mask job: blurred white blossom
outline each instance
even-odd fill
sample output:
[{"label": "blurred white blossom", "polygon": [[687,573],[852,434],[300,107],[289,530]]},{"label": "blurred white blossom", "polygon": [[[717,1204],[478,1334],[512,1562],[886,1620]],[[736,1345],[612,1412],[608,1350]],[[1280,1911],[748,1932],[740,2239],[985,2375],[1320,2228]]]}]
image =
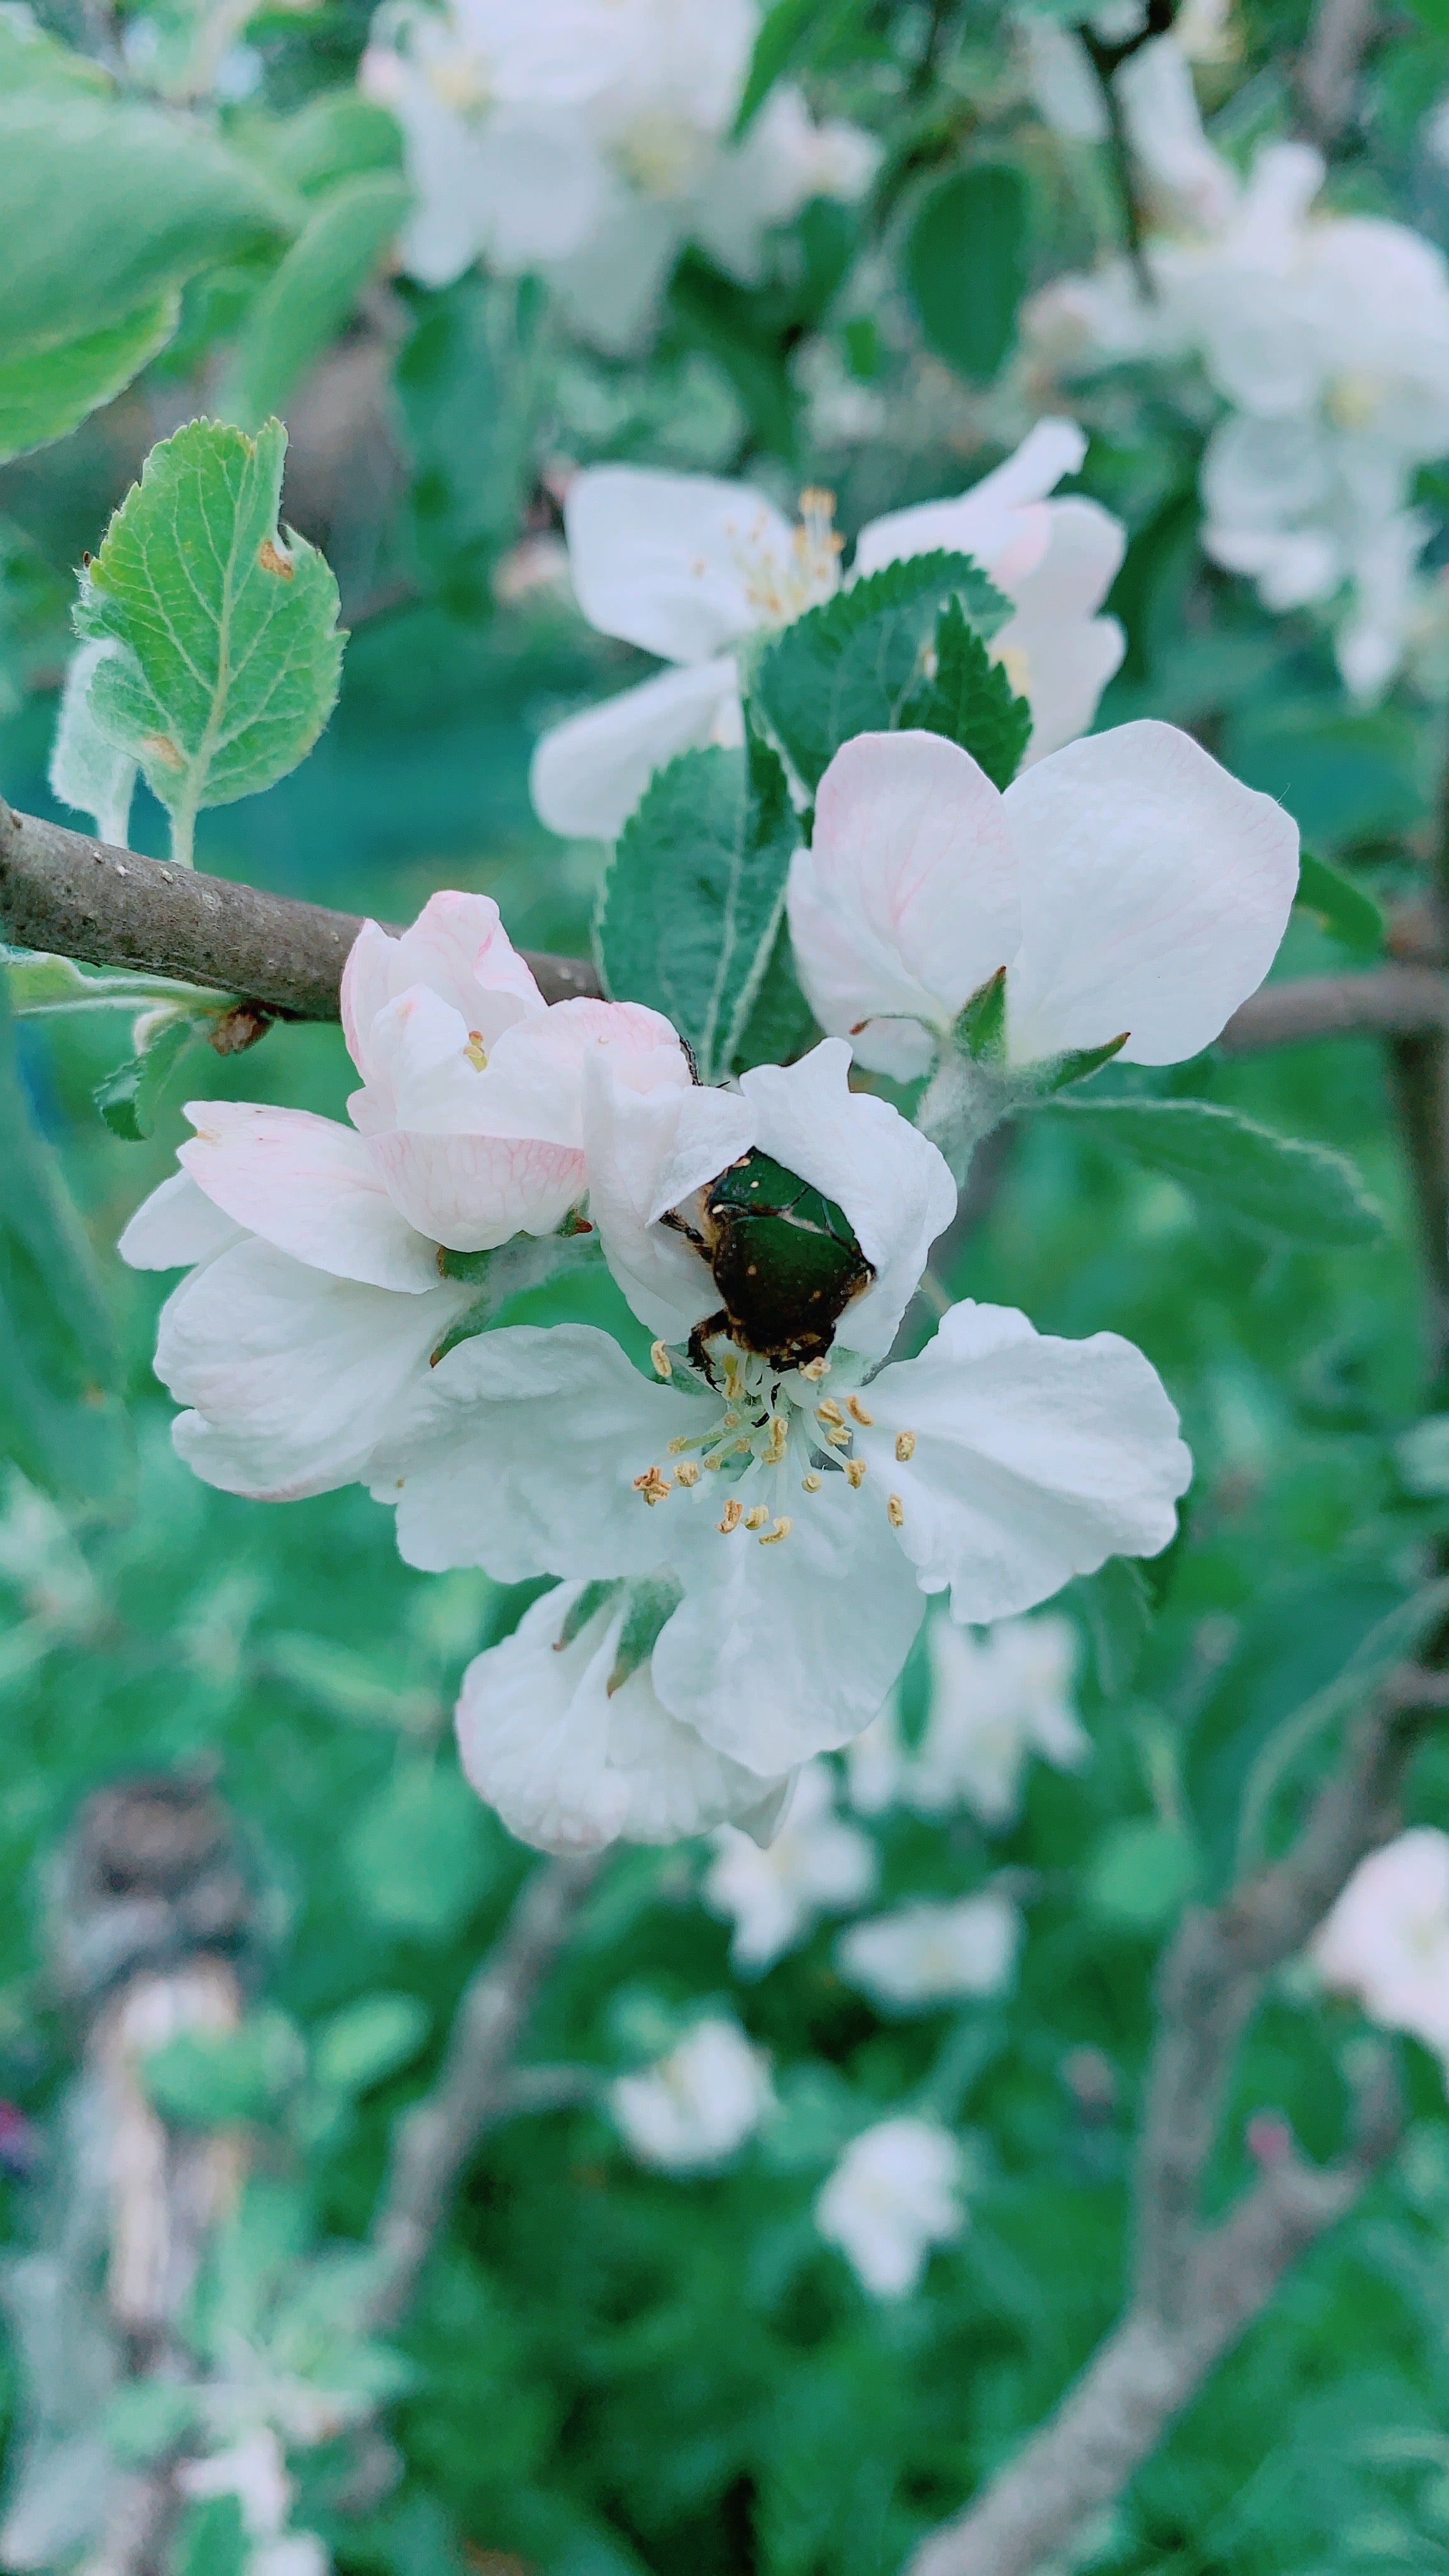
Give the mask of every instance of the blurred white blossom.
[{"label": "blurred white blossom", "polygon": [[894,1699],[848,1753],[851,1804],[862,1814],[876,1814],[898,1802],[923,1815],[944,1817],[963,1804],[992,1830],[1010,1826],[1019,1812],[1026,1764],[1037,1753],[1060,1769],[1077,1769],[1090,1758],[1091,1744],[1074,1708],[1073,1684],[1078,1658],[1078,1634],[1070,1619],[1049,1614],[1039,1618],[1001,1621],[981,1634],[938,1618],[927,1625],[931,1693],[924,1732],[914,1748],[905,1743],[898,1704]]},{"label": "blurred white blossom", "polygon": [[1360,1863],[1316,1937],[1311,1956],[1326,1985],[1356,1996],[1367,2016],[1387,2028],[1410,2033],[1440,2057],[1449,2073],[1449,1834],[1428,1826],[1410,1829]]},{"label": "blurred white blossom", "polygon": [[815,2219],[821,2234],[843,2251],[865,2289],[874,2297],[893,2300],[915,2289],[932,2246],[953,2239],[965,2227],[964,2160],[957,2142],[936,2123],[903,2115],[875,2125],[853,2139],[815,2200]]},{"label": "blurred white blossom", "polygon": [[885,2005],[924,2007],[967,1996],[992,1997],[1010,1990],[1022,1933],[1019,1911],[1008,1897],[990,1891],[952,1902],[919,1901],[872,1920],[853,1925],[840,1935],[835,1948],[836,1965],[846,1981]]},{"label": "blurred white blossom", "polygon": [[685,2172],[713,2167],[729,2159],[775,2107],[767,2054],[750,2043],[733,2020],[716,2016],[697,2020],[668,2055],[643,2072],[616,2079],[610,2094],[613,2117],[638,2160],[665,2170]]},{"label": "blurred white blossom", "polygon": [[196,2460],[183,2461],[175,2471],[176,2485],[195,2502],[228,2495],[239,2499],[247,2541],[246,2576],[326,2576],[332,2562],[325,2545],[317,2533],[286,2530],[295,2490],[276,2431],[264,2425],[253,2430],[232,2446]]},{"label": "blurred white blossom", "polygon": [[715,1836],[715,1854],[704,1883],[705,1903],[734,1923],[730,1960],[738,1969],[761,1970],[803,1938],[821,1913],[848,1910],[868,1900],[876,1883],[879,1859],[872,1839],[835,1813],[834,1776],[830,1766],[816,1760],[802,1771],[780,1830],[765,1849],[727,1825]]}]

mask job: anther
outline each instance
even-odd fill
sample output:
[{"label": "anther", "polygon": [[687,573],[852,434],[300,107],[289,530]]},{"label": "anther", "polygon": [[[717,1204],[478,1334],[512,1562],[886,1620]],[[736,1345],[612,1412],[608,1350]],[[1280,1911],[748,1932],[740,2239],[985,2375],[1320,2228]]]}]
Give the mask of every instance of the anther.
[{"label": "anther", "polygon": [[867,1470],[865,1460],[853,1457],[844,1461],[844,1471],[851,1487],[858,1490],[865,1478]]},{"label": "anther", "polygon": [[915,1451],[916,1439],[914,1432],[908,1430],[898,1433],[895,1444],[895,1455],[898,1462],[905,1463],[911,1459]]},{"label": "anther", "polygon": [[488,1059],[481,1032],[477,1030],[470,1030],[464,1052],[477,1071],[481,1071],[487,1068]]},{"label": "anther", "polygon": [[812,1470],[802,1478],[802,1490],[811,1493],[820,1491],[824,1480],[819,1473]]},{"label": "anther", "polygon": [[651,1465],[647,1471],[633,1480],[634,1489],[640,1492],[651,1507],[666,1497],[672,1487],[672,1480],[662,1474],[657,1465]]},{"label": "anther", "polygon": [[669,1380],[672,1376],[672,1361],[667,1345],[661,1338],[651,1344],[651,1361],[657,1376],[662,1380]]},{"label": "anther", "polygon": [[756,1531],[762,1528],[769,1520],[770,1514],[767,1508],[757,1504],[744,1514],[744,1525],[748,1530]]},{"label": "anther", "polygon": [[668,1455],[676,1456],[687,1450],[692,1444],[691,1435],[677,1435],[668,1442]]},{"label": "anther", "polygon": [[793,1526],[790,1516],[779,1516],[773,1529],[761,1532],[759,1539],[761,1545],[777,1543],[788,1536]]},{"label": "anther", "polygon": [[771,1418],[768,1442],[761,1454],[763,1464],[772,1466],[778,1464],[784,1458],[788,1437],[788,1424],[785,1415],[776,1415]]},{"label": "anther", "polygon": [[722,1418],[724,1429],[734,1429],[738,1427],[740,1420],[740,1416],[737,1411],[727,1410]]},{"label": "anther", "polygon": [[816,1418],[822,1422],[838,1427],[843,1427],[844,1417],[840,1407],[833,1398],[826,1398],[816,1408]]},{"label": "anther", "polygon": [[676,1472],[678,1484],[682,1487],[692,1487],[698,1482],[700,1471],[699,1466],[693,1461],[686,1460],[680,1464]]},{"label": "anther", "polygon": [[808,1381],[817,1382],[828,1372],[830,1365],[829,1360],[822,1355],[814,1358],[802,1364],[799,1370],[799,1375]]},{"label": "anther", "polygon": [[901,1496],[893,1493],[887,1499],[887,1515],[891,1526],[897,1530],[903,1526],[905,1515],[904,1506]]},{"label": "anther", "polygon": [[725,1504],[723,1517],[716,1527],[723,1534],[729,1534],[739,1527],[744,1516],[742,1506],[737,1499],[731,1499]]},{"label": "anther", "polygon": [[847,1399],[847,1409],[856,1422],[865,1427],[872,1427],[875,1418],[864,1406],[857,1395],[853,1393]]}]

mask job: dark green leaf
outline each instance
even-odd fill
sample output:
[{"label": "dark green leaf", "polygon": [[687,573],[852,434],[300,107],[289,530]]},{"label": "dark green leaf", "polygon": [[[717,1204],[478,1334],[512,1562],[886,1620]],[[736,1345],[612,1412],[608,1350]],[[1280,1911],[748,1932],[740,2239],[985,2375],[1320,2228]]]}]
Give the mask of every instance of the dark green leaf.
[{"label": "dark green leaf", "polygon": [[977,1060],[999,1058],[1004,1050],[1006,998],[1006,970],[1004,965],[970,996],[958,1015],[952,1031],[953,1040],[959,1051]]},{"label": "dark green leaf", "polygon": [[172,2563],[178,2576],[242,2576],[251,2556],[240,2500],[234,2493],[211,2497],[189,2505],[182,2517],[174,2544]]},{"label": "dark green leaf", "polygon": [[714,359],[730,380],[762,444],[787,461],[795,457],[800,396],[789,366],[790,351],[778,334],[767,329],[757,296],[718,270],[697,251],[685,252],[668,289],[670,313],[682,340]]},{"label": "dark green leaf", "polygon": [[1325,1146],[1281,1135],[1222,1106],[1195,1100],[1054,1102],[1050,1113],[1083,1122],[1086,1129],[1175,1180],[1248,1227],[1322,1249],[1355,1247],[1375,1241],[1383,1232],[1383,1218],[1348,1158]]},{"label": "dark green leaf", "polygon": [[765,971],[742,1032],[731,1070],[737,1074],[759,1063],[789,1063],[807,1051],[820,1033],[798,982],[787,918],[782,915]]},{"label": "dark green leaf", "polygon": [[1354,955],[1366,959],[1383,954],[1385,924],[1378,906],[1364,890],[1305,850],[1300,857],[1300,874],[1295,905],[1317,916],[1329,933]]},{"label": "dark green leaf", "polygon": [[787,872],[799,834],[780,761],[753,733],[745,751],[712,748],[687,752],[657,774],[618,842],[606,882],[599,928],[599,958],[612,996],[649,1004],[666,1014],[693,1049],[702,1081],[723,1080],[735,1063],[774,948],[783,914]]},{"label": "dark green leaf", "polygon": [[961,374],[982,383],[995,376],[1012,344],[1017,310],[1028,280],[1029,191],[1023,174],[1011,164],[983,162],[958,172],[930,191],[917,210],[905,247],[905,276],[927,340],[933,350]]},{"label": "dark green leaf", "polygon": [[542,388],[539,299],[531,286],[470,275],[444,290],[415,296],[416,326],[396,360],[395,384],[414,473],[410,499],[411,538],[422,573],[447,603],[467,613],[488,605],[487,567],[516,534],[533,463],[534,420]]},{"label": "dark green leaf", "polygon": [[804,783],[813,791],[840,744],[863,732],[895,729],[922,683],[942,612],[955,599],[978,634],[989,639],[1010,616],[1010,606],[969,557],[937,551],[888,565],[793,622],[761,656],[754,685],[759,702]]},{"label": "dark green leaf", "polygon": [[984,638],[967,622],[959,599],[948,600],[936,625],[934,673],[923,680],[902,706],[898,720],[901,729],[922,729],[942,734],[968,751],[998,788],[1003,789],[1012,781],[1031,735],[1032,717],[1029,701],[1015,694],[1005,667],[991,659]]}]

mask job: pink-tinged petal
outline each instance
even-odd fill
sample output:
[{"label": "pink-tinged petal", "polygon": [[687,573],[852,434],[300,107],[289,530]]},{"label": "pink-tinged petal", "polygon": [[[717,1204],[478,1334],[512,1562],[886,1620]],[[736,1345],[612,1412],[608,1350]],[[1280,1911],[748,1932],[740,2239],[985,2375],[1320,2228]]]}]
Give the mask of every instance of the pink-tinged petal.
[{"label": "pink-tinged petal", "polygon": [[849,1089],[849,1052],[840,1040],[826,1040],[792,1067],[757,1067],[741,1076],[741,1094],[753,1119],[755,1144],[841,1206],[876,1276],[870,1288],[847,1307],[835,1332],[842,1348],[879,1358],[887,1352],[926,1263],[929,1246],[956,1215],[957,1193],[942,1154],[887,1102]]},{"label": "pink-tinged petal", "polygon": [[1178,1435],[1178,1418],[1152,1366],[1133,1345],[1108,1332],[1077,1342],[1037,1334],[1024,1314],[965,1301],[952,1308],[919,1358],[883,1369],[867,1390],[873,1425],[855,1436],[869,1467],[864,1493],[877,1486],[898,1498],[898,1541],[925,1592],[950,1590],[954,1617],[981,1624],[1034,1607],[1074,1576],[1094,1572],[1113,1554],[1155,1555],[1176,1529],[1175,1503],[1191,1479],[1192,1458]]},{"label": "pink-tinged petal", "polygon": [[427,1133],[398,1128],[365,1139],[365,1149],[389,1199],[418,1239],[426,1234],[433,1279],[437,1277],[435,1244],[466,1252],[496,1248],[519,1231],[539,1236],[553,1232],[585,1190],[584,1160],[580,1152],[530,1139]]},{"label": "pink-tinged petal", "polygon": [[732,652],[702,664],[651,678],[554,727],[540,739],[531,766],[530,789],[535,810],[548,829],[566,838],[614,840],[642,798],[656,770],[687,749],[743,739],[737,666]]},{"label": "pink-tinged petal", "polygon": [[1298,826],[1271,798],[1244,787],[1187,736],[1165,723],[1139,722],[1070,745],[1025,772],[1007,792],[1004,805],[1020,863],[1023,939],[1007,981],[1009,1050],[1017,1062],[1100,1045],[1127,1029],[1123,1060],[1150,1064],[1182,1061],[1207,1046],[1268,971],[1287,922],[1298,878]]},{"label": "pink-tinged petal", "polygon": [[855,556],[856,575],[869,574],[889,563],[939,549],[967,554],[983,566],[1008,596],[1042,559],[1049,543],[1050,519],[1043,500],[1064,474],[1077,470],[1086,452],[1086,438],[1073,422],[1052,418],[1038,423],[1012,457],[962,495],[894,512],[869,524],[861,533]]},{"label": "pink-tinged petal", "polygon": [[625,465],[600,465],[577,474],[568,490],[566,522],[574,584],[582,611],[594,626],[676,663],[703,664],[759,625],[775,622],[768,586],[771,565],[786,573],[793,560],[793,530],[768,500],[749,485]]},{"label": "pink-tinged petal", "polygon": [[372,1164],[365,1140],[339,1123],[305,1112],[254,1104],[204,1101],[187,1104],[185,1113],[198,1132],[178,1153],[178,1160],[216,1206],[239,1225],[317,1270],[387,1289],[417,1293],[437,1285],[435,1242],[426,1241],[399,1213]]},{"label": "pink-tinged petal", "polygon": [[173,1426],[176,1449],[208,1483],[260,1499],[286,1500],[331,1489],[361,1476],[372,1450],[411,1389],[427,1379],[429,1357],[474,1293],[466,1285],[437,1282],[426,1295],[405,1295],[331,1276],[251,1238],[191,1274],[172,1295],[161,1315],[155,1371],[179,1403],[193,1407]]},{"label": "pink-tinged petal", "polygon": [[368,920],[351,950],[342,978],[342,1017],[348,1048],[365,1082],[372,1078],[367,1057],[372,1023],[385,1006],[421,983],[459,1013],[467,1030],[478,1029],[486,1047],[516,1019],[545,1007],[533,975],[509,941],[493,898],[445,889],[431,897],[410,929],[395,937]]},{"label": "pink-tinged petal", "polygon": [[585,1057],[605,1049],[616,1078],[641,1095],[660,1089],[686,1090],[692,1084],[688,1062],[670,1021],[646,1006],[580,998],[557,1004],[542,1015],[506,1032],[490,1055],[481,1089],[484,1119],[489,1132],[536,1137],[581,1151],[583,1142],[583,1072]]},{"label": "pink-tinged petal", "polygon": [[133,1268],[162,1270],[187,1267],[209,1260],[244,1239],[244,1230],[227,1216],[183,1169],[168,1177],[139,1207],[120,1236],[116,1249]]},{"label": "pink-tinged petal", "polygon": [[968,753],[932,732],[856,736],[836,754],[820,785],[812,847],[792,860],[788,900],[791,934],[802,985],[820,1023],[833,1035],[846,1035],[873,1018],[920,1018],[943,1032],[973,991],[1016,955],[1021,933],[1016,857],[1000,794]]}]

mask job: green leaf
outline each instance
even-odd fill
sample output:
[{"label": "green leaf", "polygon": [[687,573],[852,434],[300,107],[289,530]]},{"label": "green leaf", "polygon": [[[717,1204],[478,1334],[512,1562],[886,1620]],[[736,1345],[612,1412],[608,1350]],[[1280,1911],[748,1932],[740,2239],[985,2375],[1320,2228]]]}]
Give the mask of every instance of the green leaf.
[{"label": "green leaf", "polygon": [[982,383],[995,377],[1013,342],[1017,310],[1028,281],[1029,190],[1022,172],[1008,163],[983,162],[958,172],[930,191],[916,213],[905,245],[904,274],[929,346],[961,375]]},{"label": "green leaf", "polygon": [[735,139],[742,137],[772,88],[805,50],[813,26],[822,13],[822,0],[776,0],[760,23],[734,126]]},{"label": "green leaf", "polygon": [[1383,954],[1385,926],[1379,907],[1364,890],[1305,850],[1300,857],[1300,873],[1295,905],[1315,915],[1327,931],[1355,956],[1367,960]]},{"label": "green leaf", "polygon": [[430,2028],[430,2012],[417,1996],[405,1993],[379,1992],[364,1996],[331,2017],[316,2035],[313,2048],[313,2071],[318,2081],[329,2089],[349,2095],[361,2095],[410,2061],[422,2046]]},{"label": "green leaf", "polygon": [[928,730],[944,735],[970,753],[998,789],[1004,789],[1014,777],[1030,737],[1033,716],[1028,700],[1015,694],[1005,667],[991,659],[984,639],[967,623],[959,599],[951,598],[940,613],[935,636],[935,670],[903,704],[898,719],[899,727]]},{"label": "green leaf", "polygon": [[224,416],[248,430],[257,430],[272,413],[282,413],[298,382],[336,338],[406,215],[412,194],[401,176],[372,173],[354,178],[328,192],[251,307],[239,335],[217,404]]},{"label": "green leaf", "polygon": [[112,80],[99,64],[65,46],[36,24],[28,9],[17,8],[0,14],[0,98],[7,98],[26,87],[108,96],[114,93]]},{"label": "green leaf", "polygon": [[177,2125],[204,2127],[267,2117],[301,2078],[306,2060],[298,2032],[285,2014],[266,2006],[232,2030],[187,2030],[142,2058],[142,2075],[147,2094],[164,2119]]},{"label": "green leaf", "polygon": [[89,710],[89,684],[100,661],[120,650],[111,643],[82,644],[71,657],[62,693],[48,770],[49,787],[60,802],[91,816],[98,838],[119,846],[127,847],[130,812],[138,764],[100,733]]},{"label": "green leaf", "polygon": [[651,1005],[666,1014],[694,1050],[701,1079],[708,1084],[727,1077],[737,1057],[780,930],[789,862],[800,837],[783,770],[775,753],[752,732],[745,750],[711,748],[686,752],[657,774],[617,843],[604,891],[598,951],[611,995]]},{"label": "green leaf", "polygon": [[323,557],[302,539],[280,536],[277,518],[287,433],[273,420],[254,439],[220,422],[194,421],[153,449],[84,577],[75,625],[87,639],[111,639],[126,649],[100,663],[90,682],[89,709],[103,735],[139,762],[147,783],[172,812],[177,858],[189,859],[195,812],[260,791],[295,767],[319,736],[337,696],[343,639],[336,630],[337,586]]},{"label": "green leaf", "polygon": [[83,1230],[65,1189],[55,1157],[36,1135],[16,1060],[8,994],[0,981],[0,1453],[13,1459],[32,1482],[56,1493],[94,1500],[114,1485],[126,1458],[125,1424],[115,1399],[121,1364],[105,1294]]},{"label": "green leaf", "polygon": [[474,272],[444,290],[413,297],[419,319],[396,361],[395,386],[413,467],[409,530],[421,575],[449,605],[465,615],[490,604],[487,576],[492,559],[515,540],[534,467],[534,427],[543,388],[542,303],[532,284],[484,279]]},{"label": "green leaf", "polygon": [[230,2492],[190,2504],[181,2518],[174,2541],[171,2562],[178,2576],[243,2576],[251,2555],[240,2498]]},{"label": "green leaf", "polygon": [[267,134],[271,164],[285,183],[305,197],[318,197],[354,178],[376,171],[400,172],[403,157],[401,129],[388,109],[345,89],[326,92]]},{"label": "green leaf", "polygon": [[754,683],[758,701],[804,784],[813,792],[839,745],[862,732],[894,730],[926,677],[926,661],[946,604],[956,598],[978,634],[989,639],[1011,614],[1010,606],[969,557],[937,552],[890,564],[797,619],[761,654]]},{"label": "green leaf", "polygon": [[807,1051],[820,1034],[798,980],[787,918],[782,915],[775,939],[756,997],[746,1020],[731,1069],[735,1075],[760,1063],[788,1064]]},{"label": "green leaf", "polygon": [[363,1906],[375,1922],[419,1940],[441,1940],[453,1932],[479,1899],[487,1880],[483,1819],[479,1802],[457,1773],[415,1761],[398,1770],[382,1792],[365,1807],[346,1837],[345,1856]]},{"label": "green leaf", "polygon": [[1225,1107],[1196,1100],[1077,1102],[1059,1100],[1046,1104],[1051,1114],[1072,1118],[1150,1167],[1164,1173],[1248,1227],[1322,1249],[1352,1247],[1374,1242],[1383,1231],[1383,1218],[1349,1159],[1323,1145],[1283,1136]]},{"label": "green leaf", "polygon": [[0,76],[0,239],[5,242],[0,298],[0,459],[59,436],[124,385],[176,328],[178,289],[209,266],[290,229],[288,201],[197,124],[43,85],[7,92]]},{"label": "green leaf", "polygon": [[168,290],[142,304],[122,320],[54,348],[0,360],[0,461],[21,455],[66,435],[94,410],[114,398],[173,336],[180,313],[180,296]]},{"label": "green leaf", "polygon": [[153,1134],[157,1107],[166,1082],[188,1048],[215,1028],[219,1012],[177,1010],[164,1005],[140,1016],[133,1034],[136,1052],[97,1085],[92,1098],[110,1132],[127,1142],[143,1141]]},{"label": "green leaf", "polygon": [[1089,1864],[1086,1883],[1087,1899],[1097,1913],[1128,1928],[1145,1932],[1154,1931],[1178,1912],[1200,1878],[1201,1860],[1195,1843],[1181,1828],[1159,1821],[1143,1819],[1121,1823],[1108,1831]]},{"label": "green leaf", "polygon": [[759,294],[726,275],[695,249],[687,249],[676,267],[668,289],[669,314],[682,341],[700,349],[724,371],[744,407],[760,442],[772,453],[789,461],[796,455],[801,395],[789,362],[792,351],[782,336],[768,329]]}]

